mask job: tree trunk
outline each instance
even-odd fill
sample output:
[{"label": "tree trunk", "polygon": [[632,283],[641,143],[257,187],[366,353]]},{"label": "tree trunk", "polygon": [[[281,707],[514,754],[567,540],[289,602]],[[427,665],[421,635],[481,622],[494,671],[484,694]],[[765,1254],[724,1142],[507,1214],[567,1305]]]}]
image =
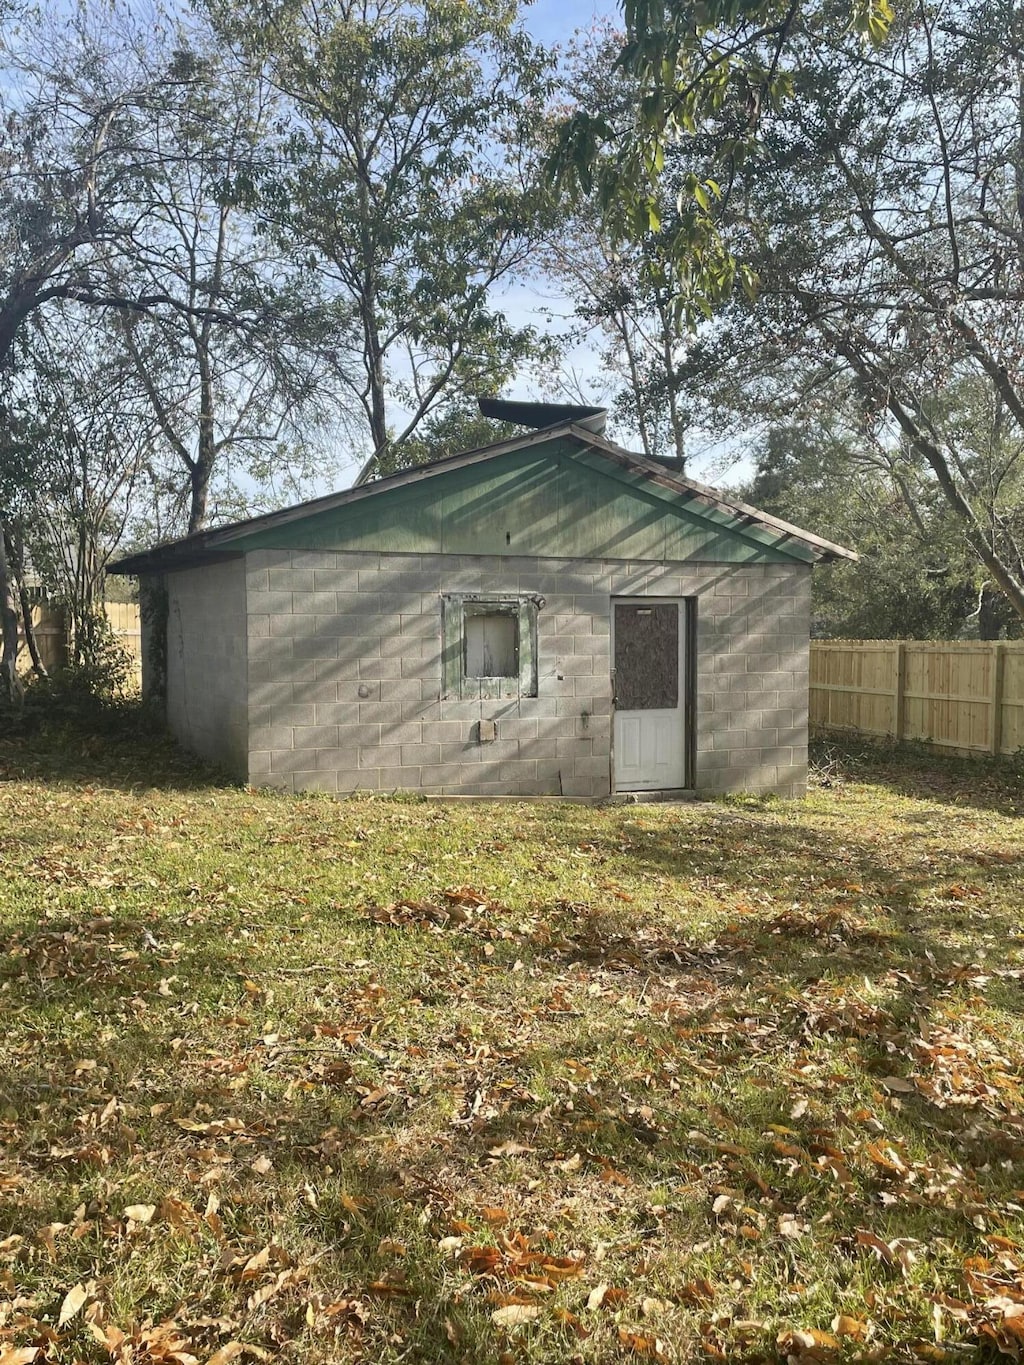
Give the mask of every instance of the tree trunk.
[{"label": "tree trunk", "polygon": [[207,519],[209,488],[216,456],[215,421],[215,398],[207,331],[204,326],[197,340],[197,355],[200,383],[200,404],[196,460],[190,463],[190,510],[188,530],[189,535],[204,528]]},{"label": "tree trunk", "polygon": [[980,640],[992,641],[1002,638],[1005,625],[1005,599],[1001,594],[992,591],[986,586],[981,589],[978,612],[978,631]]},{"label": "tree trunk", "polygon": [[4,531],[5,546],[9,575],[16,586],[22,621],[22,630],[34,671],[38,677],[47,677],[48,673],[40,655],[32,621],[32,606],[25,584],[24,559],[24,535],[19,521]]},{"label": "tree trunk", "polygon": [[19,597],[21,609],[23,635],[31,658],[33,670],[38,677],[45,678],[49,676],[48,671],[41,657],[32,620],[32,604],[23,582],[19,582]]},{"label": "tree trunk", "polygon": [[378,462],[388,447],[385,388],[386,384],[382,351],[375,309],[377,300],[373,296],[364,312],[364,359],[369,390],[370,426],[374,454]]},{"label": "tree trunk", "polygon": [[0,520],[0,636],[2,643],[0,654],[0,699],[16,703],[21,700],[22,690],[16,667],[19,640],[18,619],[12,581],[8,568],[6,548],[7,528]]}]

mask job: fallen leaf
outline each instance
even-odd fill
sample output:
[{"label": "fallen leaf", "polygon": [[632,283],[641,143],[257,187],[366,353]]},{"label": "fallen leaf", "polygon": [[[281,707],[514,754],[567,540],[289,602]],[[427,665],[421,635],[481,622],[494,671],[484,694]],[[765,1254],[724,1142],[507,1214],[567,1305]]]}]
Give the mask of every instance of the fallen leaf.
[{"label": "fallen leaf", "polygon": [[497,1158],[523,1155],[533,1152],[535,1148],[510,1140],[508,1140],[488,1150],[488,1155],[493,1158]]},{"label": "fallen leaf", "polygon": [[81,1311],[88,1297],[88,1292],[85,1286],[79,1283],[67,1293],[62,1303],[58,1319],[58,1329],[64,1326]]},{"label": "fallen leaf", "polygon": [[832,1355],[840,1350],[840,1342],[836,1336],[816,1329],[804,1330],[789,1329],[780,1333],[777,1339],[779,1352],[789,1359],[807,1362],[828,1360]]},{"label": "fallen leaf", "polygon": [[245,1348],[243,1343],[233,1339],[221,1347],[207,1360],[206,1365],[226,1365],[242,1353]]},{"label": "fallen leaf", "polygon": [[585,1327],[577,1316],[564,1308],[555,1308],[552,1315],[556,1322],[572,1331],[581,1340],[586,1339],[590,1334],[589,1330]]},{"label": "fallen leaf", "polygon": [[593,1311],[601,1307],[609,1287],[608,1282],[602,1282],[591,1291],[588,1297],[586,1309]]},{"label": "fallen leaf", "polygon": [[537,1320],[542,1310],[536,1306],[520,1304],[512,1304],[493,1311],[491,1315],[493,1321],[497,1326],[510,1327]]},{"label": "fallen leaf", "polygon": [[833,1333],[838,1337],[847,1337],[862,1340],[869,1335],[869,1326],[867,1322],[848,1315],[837,1315],[833,1320],[831,1325]]},{"label": "fallen leaf", "polygon": [[156,1206],[151,1204],[135,1204],[127,1207],[123,1211],[125,1218],[133,1222],[144,1225],[151,1221],[156,1211]]},{"label": "fallen leaf", "polygon": [[678,1294],[680,1301],[690,1305],[703,1305],[713,1301],[716,1291],[714,1285],[704,1277],[684,1284]]},{"label": "fallen leaf", "polygon": [[665,1346],[661,1339],[654,1336],[639,1333],[620,1327],[618,1331],[618,1338],[620,1345],[634,1354],[660,1361],[668,1360],[665,1350]]}]

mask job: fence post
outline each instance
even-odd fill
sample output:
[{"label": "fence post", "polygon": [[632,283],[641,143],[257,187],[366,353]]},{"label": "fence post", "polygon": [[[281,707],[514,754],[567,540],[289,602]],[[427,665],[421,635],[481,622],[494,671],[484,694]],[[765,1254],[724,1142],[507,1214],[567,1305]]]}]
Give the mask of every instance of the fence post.
[{"label": "fence post", "polygon": [[992,643],[992,655],[990,671],[990,709],[991,713],[990,734],[990,752],[995,756],[1000,753],[1002,737],[1002,719],[1004,682],[1005,644],[997,641]]},{"label": "fence post", "polygon": [[906,649],[905,642],[900,641],[895,644],[894,716],[894,738],[898,741],[903,739],[903,733],[905,726],[905,695]]}]

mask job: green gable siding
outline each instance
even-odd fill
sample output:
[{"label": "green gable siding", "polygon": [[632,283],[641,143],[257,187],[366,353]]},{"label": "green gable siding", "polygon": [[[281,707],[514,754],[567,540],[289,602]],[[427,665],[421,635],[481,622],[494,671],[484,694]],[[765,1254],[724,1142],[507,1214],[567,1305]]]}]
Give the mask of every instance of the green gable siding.
[{"label": "green gable siding", "polygon": [[809,547],[735,516],[658,487],[635,472],[617,468],[604,457],[567,442],[555,441],[445,472],[236,539],[233,550],[276,549],[359,550],[415,553],[751,563],[813,562]]}]

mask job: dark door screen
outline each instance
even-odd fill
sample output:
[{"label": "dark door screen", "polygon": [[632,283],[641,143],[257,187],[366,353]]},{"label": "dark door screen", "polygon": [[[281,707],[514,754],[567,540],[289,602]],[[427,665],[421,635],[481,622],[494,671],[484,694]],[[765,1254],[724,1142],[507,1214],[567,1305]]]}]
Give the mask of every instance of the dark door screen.
[{"label": "dark door screen", "polygon": [[676,708],[679,700],[679,608],[674,604],[654,604],[650,605],[616,604],[614,653],[616,709],[627,711]]}]

